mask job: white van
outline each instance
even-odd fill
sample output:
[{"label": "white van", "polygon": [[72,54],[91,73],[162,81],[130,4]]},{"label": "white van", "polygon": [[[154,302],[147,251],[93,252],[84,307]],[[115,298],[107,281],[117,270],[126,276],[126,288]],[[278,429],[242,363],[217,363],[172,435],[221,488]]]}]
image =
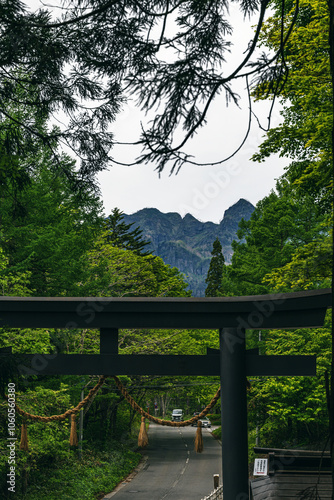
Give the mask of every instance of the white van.
[{"label": "white van", "polygon": [[172,412],[172,421],[182,421],[183,419],[183,410],[181,409],[174,409]]}]

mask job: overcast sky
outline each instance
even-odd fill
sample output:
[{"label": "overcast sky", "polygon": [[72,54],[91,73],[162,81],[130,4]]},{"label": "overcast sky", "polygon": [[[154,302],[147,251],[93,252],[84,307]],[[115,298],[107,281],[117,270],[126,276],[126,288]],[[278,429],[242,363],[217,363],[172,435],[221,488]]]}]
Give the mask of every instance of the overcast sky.
[{"label": "overcast sky", "polygon": [[[130,167],[112,166],[98,177],[106,215],[116,206],[128,215],[146,207],[154,207],[163,212],[178,212],[183,216],[188,212],[200,220],[218,222],[223,218],[225,210],[242,198],[246,199],[255,204],[273,189],[277,178],[283,173],[288,160],[272,157],[261,165],[250,160],[251,156],[256,152],[264,134],[254,120],[249,138],[239,153],[226,163],[212,167],[197,167],[189,164],[182,167],[179,173],[170,175],[168,168],[159,176],[155,169],[155,165],[139,165]],[[226,108],[225,95],[220,96],[214,100],[207,118],[207,123],[187,146],[187,152],[191,153],[198,162],[213,162],[229,156],[239,145],[244,137],[248,122],[248,100],[244,89],[245,83],[240,81],[234,89],[241,95],[240,110],[232,103]],[[257,16],[249,20],[240,15],[238,5],[230,2],[230,13],[234,30],[231,40],[233,45],[224,74],[231,72],[241,61],[248,44],[253,35],[253,27],[257,21]],[[140,122],[144,117],[136,107],[134,101],[129,100],[116,122],[111,128],[117,140],[127,142],[138,139],[140,131]],[[140,151],[128,146],[120,146],[112,152],[115,159],[122,162],[132,162]],[[34,10],[42,6],[50,8],[55,15],[60,14],[56,6],[62,0],[26,0],[26,4]],[[261,122],[265,126],[271,102],[255,104],[255,110],[261,118]],[[277,107],[273,112],[272,127],[280,122],[279,111]],[[173,31],[173,25],[168,28]]]},{"label": "overcast sky", "polygon": [[[146,207],[154,207],[163,212],[178,212],[183,216],[189,212],[199,220],[218,222],[222,219],[224,211],[243,197],[255,205],[274,188],[276,180],[283,172],[287,161],[281,158],[273,157],[262,163],[256,163],[250,160],[252,154],[256,152],[263,138],[263,133],[254,122],[251,135],[239,153],[227,162],[217,166],[203,167],[184,165],[176,176],[166,169],[159,178],[154,165],[125,167],[115,166],[99,175],[99,179],[106,215],[116,206],[128,215]],[[192,142],[188,149],[198,161],[213,161],[229,156],[242,141],[247,127],[248,112],[246,99],[243,103],[245,109],[239,110],[232,106],[226,110],[224,99],[215,105],[209,116],[208,124]],[[131,109],[125,111],[118,122],[118,131],[131,129],[137,112]],[[133,157],[131,147],[126,147],[127,151],[114,152],[117,159],[130,162]],[[273,125],[279,123],[278,110],[274,114]],[[267,116],[264,109],[261,116]],[[262,107],[268,109],[268,104]]]}]

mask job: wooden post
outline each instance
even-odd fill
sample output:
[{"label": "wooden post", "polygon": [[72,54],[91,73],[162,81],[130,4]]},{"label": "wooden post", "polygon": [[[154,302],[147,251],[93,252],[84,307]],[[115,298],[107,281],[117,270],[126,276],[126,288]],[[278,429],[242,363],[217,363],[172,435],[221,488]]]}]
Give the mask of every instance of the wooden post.
[{"label": "wooden post", "polygon": [[219,474],[215,474],[213,475],[214,485],[214,489],[217,489],[219,486]]}]

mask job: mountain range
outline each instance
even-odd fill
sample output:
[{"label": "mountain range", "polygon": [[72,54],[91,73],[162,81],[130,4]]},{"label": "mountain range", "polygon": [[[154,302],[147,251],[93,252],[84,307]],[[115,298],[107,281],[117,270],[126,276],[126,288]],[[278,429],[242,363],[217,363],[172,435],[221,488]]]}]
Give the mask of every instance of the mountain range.
[{"label": "mountain range", "polygon": [[154,254],[160,256],[166,264],[177,267],[185,275],[185,279],[193,293],[193,296],[204,296],[206,285],[205,281],[210,262],[212,249],[214,240],[218,237],[221,243],[226,264],[231,263],[232,251],[232,241],[237,238],[236,233],[241,219],[249,219],[255,207],[248,200],[240,199],[237,203],[226,210],[220,223],[206,222],[201,222],[188,213],[182,218],[180,214],[172,212],[164,214],[155,208],[146,208],[130,215],[124,215],[124,221],[128,224],[133,222],[133,228],[140,226],[144,239],[150,241],[150,245],[146,248]]}]

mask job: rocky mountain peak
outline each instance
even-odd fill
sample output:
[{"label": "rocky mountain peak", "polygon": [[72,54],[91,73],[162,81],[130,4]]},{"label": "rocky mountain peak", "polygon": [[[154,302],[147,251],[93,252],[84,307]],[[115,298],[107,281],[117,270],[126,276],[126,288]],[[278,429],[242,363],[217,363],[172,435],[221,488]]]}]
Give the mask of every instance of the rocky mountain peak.
[{"label": "rocky mountain peak", "polygon": [[255,207],[248,201],[241,199],[226,210],[220,223],[216,224],[212,222],[201,222],[189,213],[182,218],[180,214],[174,212],[164,213],[155,208],[144,208],[133,214],[124,216],[125,223],[133,223],[133,228],[140,226],[143,232],[143,237],[151,242],[149,249],[154,254],[160,256],[166,264],[177,267],[185,275],[194,296],[204,296],[206,287],[205,280],[209,266],[213,242],[218,237],[221,242],[226,263],[231,262],[232,252],[232,242],[236,237],[239,222],[243,218],[248,221]]},{"label": "rocky mountain peak", "polygon": [[225,210],[223,218],[220,223],[221,224],[225,219],[225,222],[227,218],[239,218],[240,221],[242,217],[243,218],[248,219],[253,211],[254,207],[249,201],[242,198],[239,201],[233,205],[226,210]]}]

